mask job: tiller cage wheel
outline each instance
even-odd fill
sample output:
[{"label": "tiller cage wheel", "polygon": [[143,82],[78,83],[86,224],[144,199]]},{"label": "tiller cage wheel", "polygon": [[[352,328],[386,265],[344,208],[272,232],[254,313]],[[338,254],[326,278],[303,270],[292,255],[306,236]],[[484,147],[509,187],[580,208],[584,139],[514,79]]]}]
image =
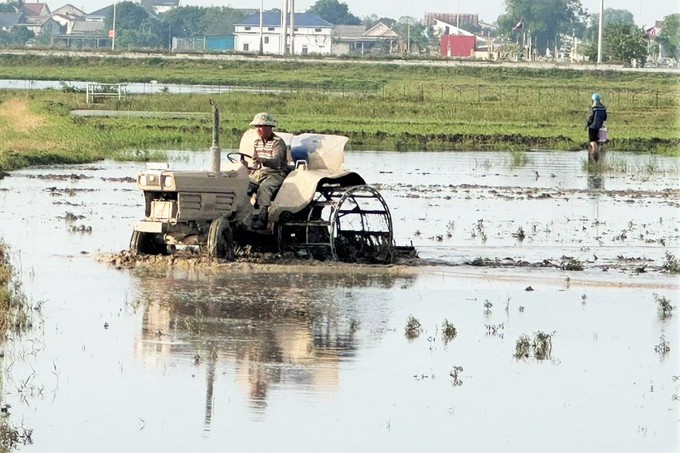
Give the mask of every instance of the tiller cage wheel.
[{"label": "tiller cage wheel", "polygon": [[304,223],[304,241],[297,246],[304,246],[308,255],[313,258],[323,260],[330,259],[344,262],[391,263],[393,256],[393,231],[391,215],[388,207],[380,193],[371,186],[362,185],[350,187],[322,187],[316,194],[309,207],[307,219]]}]

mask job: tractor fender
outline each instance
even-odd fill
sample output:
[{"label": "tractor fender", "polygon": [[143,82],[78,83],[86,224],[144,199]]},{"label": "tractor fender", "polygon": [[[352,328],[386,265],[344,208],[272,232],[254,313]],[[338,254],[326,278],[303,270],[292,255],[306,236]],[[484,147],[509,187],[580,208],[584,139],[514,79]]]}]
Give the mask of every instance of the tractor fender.
[{"label": "tractor fender", "polygon": [[364,179],[355,172],[344,170],[309,170],[299,169],[288,174],[271,205],[269,211],[269,220],[274,222],[278,221],[279,216],[283,212],[297,213],[306,207],[311,203],[318,188],[325,184],[336,184],[342,187],[347,187],[366,184]]}]

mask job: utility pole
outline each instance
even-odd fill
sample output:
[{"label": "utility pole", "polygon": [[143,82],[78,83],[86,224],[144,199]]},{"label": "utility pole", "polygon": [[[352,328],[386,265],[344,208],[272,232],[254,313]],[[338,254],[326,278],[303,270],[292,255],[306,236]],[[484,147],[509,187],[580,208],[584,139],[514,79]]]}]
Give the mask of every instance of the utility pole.
[{"label": "utility pole", "polygon": [[114,1],[113,5],[113,9],[112,30],[112,43],[111,50],[114,51],[115,49],[116,26],[116,1]]},{"label": "utility pole", "polygon": [[460,29],[459,27],[460,23],[459,19],[460,13],[460,0],[458,0],[457,6],[456,23],[457,35],[460,35]]},{"label": "utility pole", "polygon": [[295,5],[295,0],[289,0],[290,12],[290,54],[293,55],[295,54],[295,37],[294,39],[295,31],[295,21],[294,17]]},{"label": "utility pole", "polygon": [[261,0],[261,4],[259,20],[259,51],[260,55],[263,55],[264,51],[263,46],[263,2],[265,0]]},{"label": "utility pole", "polygon": [[286,55],[287,51],[287,33],[288,5],[288,0],[283,0],[281,15],[281,36],[280,55]]},{"label": "utility pole", "polygon": [[599,18],[598,31],[598,47],[597,64],[601,64],[602,62],[602,35],[603,13],[603,0],[600,0]]},{"label": "utility pole", "polygon": [[411,41],[410,36],[410,20],[407,24],[407,45],[406,54],[409,55],[410,53],[410,45]]}]

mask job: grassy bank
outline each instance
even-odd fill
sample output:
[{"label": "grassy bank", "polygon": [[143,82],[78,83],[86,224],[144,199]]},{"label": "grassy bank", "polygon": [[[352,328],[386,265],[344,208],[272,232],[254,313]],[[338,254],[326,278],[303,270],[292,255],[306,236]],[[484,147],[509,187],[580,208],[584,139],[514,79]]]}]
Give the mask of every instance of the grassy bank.
[{"label": "grassy bank", "polygon": [[[62,162],[83,162],[104,158],[151,158],[154,149],[206,149],[211,143],[210,97],[220,106],[222,148],[235,148],[252,115],[267,110],[279,120],[279,130],[296,133],[310,131],[349,135],[349,147],[394,150],[474,150],[583,149],[586,141],[585,123],[589,110],[590,93],[598,90],[609,110],[609,149],[680,155],[680,93],[677,75],[671,74],[489,67],[400,66],[396,64],[182,60],[12,56],[0,55],[0,78],[83,80],[103,82],[148,82],[153,79],[161,83],[218,84],[225,87],[223,94],[130,94],[122,100],[111,99],[96,105],[85,103],[85,95],[65,85],[62,91],[10,90],[0,91],[0,167],[6,170],[29,165]],[[72,117],[72,109],[204,113],[197,118]],[[254,89],[250,92],[227,90],[227,86]]]}]

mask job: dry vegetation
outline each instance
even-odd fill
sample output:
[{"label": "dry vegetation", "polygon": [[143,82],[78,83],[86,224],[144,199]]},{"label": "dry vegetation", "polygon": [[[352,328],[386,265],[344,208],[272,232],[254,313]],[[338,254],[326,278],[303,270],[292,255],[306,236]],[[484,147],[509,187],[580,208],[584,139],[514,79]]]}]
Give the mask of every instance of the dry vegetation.
[{"label": "dry vegetation", "polygon": [[[9,259],[7,246],[0,239],[0,344],[4,345],[9,334],[13,332],[20,333],[31,327],[31,311],[21,290],[20,284],[15,277],[15,273]],[[0,451],[12,451],[20,444],[31,443],[31,430],[14,427],[10,420],[10,405],[2,403],[2,410],[0,414]],[[5,355],[3,348],[0,352],[0,364]],[[0,401],[4,400],[4,396],[0,394]]]}]

